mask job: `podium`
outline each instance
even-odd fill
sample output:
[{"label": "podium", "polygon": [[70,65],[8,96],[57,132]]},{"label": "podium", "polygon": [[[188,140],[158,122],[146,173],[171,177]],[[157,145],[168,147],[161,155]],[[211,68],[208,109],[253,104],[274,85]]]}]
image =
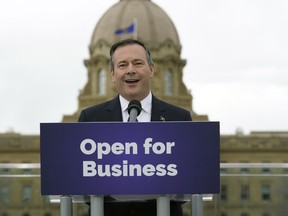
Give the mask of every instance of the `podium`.
[{"label": "podium", "polygon": [[72,216],[72,201],[78,198],[84,202],[90,201],[91,215],[104,216],[104,197],[110,197],[117,202],[124,202],[128,200],[136,200],[157,199],[157,216],[170,216],[170,200],[183,201],[194,199],[195,203],[199,201],[199,194],[218,194],[220,190],[220,166],[219,155],[220,145],[219,122],[140,122],[134,123],[112,122],[87,122],[83,123],[40,123],[41,176],[41,195],[59,195],[61,202],[60,206],[61,216]]}]

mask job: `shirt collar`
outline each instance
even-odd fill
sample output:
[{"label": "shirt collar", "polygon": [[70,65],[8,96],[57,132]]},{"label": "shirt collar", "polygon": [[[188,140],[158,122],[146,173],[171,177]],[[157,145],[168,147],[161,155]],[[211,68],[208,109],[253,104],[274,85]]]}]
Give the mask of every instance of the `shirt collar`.
[{"label": "shirt collar", "polygon": [[[140,101],[142,107],[142,111],[143,110],[149,114],[151,114],[152,100],[152,94],[150,91],[149,93],[144,99]],[[125,112],[127,110],[129,103],[130,102],[123,97],[124,96],[119,95],[120,105],[121,103],[121,108],[122,112]]]},{"label": "shirt collar", "polygon": [[127,110],[129,103],[129,101],[125,99],[125,98],[120,95],[119,94],[119,98],[122,112],[125,112]]},{"label": "shirt collar", "polygon": [[140,101],[141,103],[142,109],[149,114],[151,114],[152,100],[152,93],[150,92],[144,99]]}]

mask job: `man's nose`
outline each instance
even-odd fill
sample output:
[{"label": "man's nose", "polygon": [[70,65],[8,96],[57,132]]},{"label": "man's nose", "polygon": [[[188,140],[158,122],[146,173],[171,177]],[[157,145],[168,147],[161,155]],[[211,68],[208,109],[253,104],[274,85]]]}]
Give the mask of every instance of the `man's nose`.
[{"label": "man's nose", "polygon": [[133,64],[129,64],[127,69],[127,73],[130,74],[136,73],[135,68]]}]

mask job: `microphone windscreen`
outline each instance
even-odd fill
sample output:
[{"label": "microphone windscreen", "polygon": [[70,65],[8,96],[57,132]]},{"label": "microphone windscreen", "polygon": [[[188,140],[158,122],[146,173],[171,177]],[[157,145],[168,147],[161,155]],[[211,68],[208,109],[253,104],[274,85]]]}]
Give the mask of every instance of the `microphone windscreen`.
[{"label": "microphone windscreen", "polygon": [[140,101],[136,100],[132,100],[129,102],[128,109],[128,113],[129,115],[132,109],[136,109],[137,111],[137,116],[139,115],[142,109],[142,107]]}]

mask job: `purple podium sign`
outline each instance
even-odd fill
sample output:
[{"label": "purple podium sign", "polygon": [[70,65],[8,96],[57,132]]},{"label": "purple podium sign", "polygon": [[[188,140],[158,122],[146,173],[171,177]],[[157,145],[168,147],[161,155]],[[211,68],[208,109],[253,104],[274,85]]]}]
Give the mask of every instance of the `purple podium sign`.
[{"label": "purple podium sign", "polygon": [[152,194],[219,194],[220,178],[219,165],[220,145],[219,122],[161,122],[133,123],[113,122],[105,123],[90,123],[41,123],[40,128],[41,158],[41,195],[108,195],[115,194],[119,195]]}]

